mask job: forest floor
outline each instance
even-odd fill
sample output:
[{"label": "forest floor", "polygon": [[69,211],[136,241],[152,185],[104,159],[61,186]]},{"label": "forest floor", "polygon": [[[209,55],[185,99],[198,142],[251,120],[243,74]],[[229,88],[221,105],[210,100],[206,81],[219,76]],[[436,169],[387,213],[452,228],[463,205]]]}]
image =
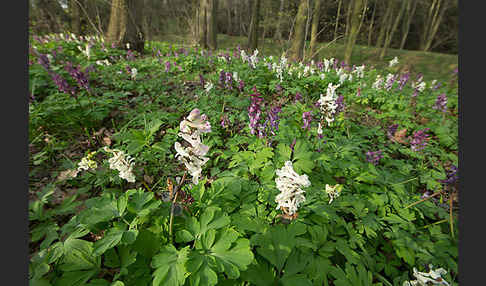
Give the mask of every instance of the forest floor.
[{"label": "forest floor", "polygon": [[[355,45],[351,60],[352,64],[360,65],[362,64],[374,66],[378,68],[383,68],[396,56],[399,60],[399,70],[403,72],[410,71],[412,75],[423,74],[425,80],[444,80],[449,79],[452,71],[458,67],[458,55],[411,50],[387,49],[384,59],[379,59],[379,50],[374,47],[363,45]],[[344,44],[337,41],[335,42],[322,42],[318,43],[319,59],[326,58],[336,58],[340,60],[344,59]],[[262,46],[260,38],[259,43],[259,51],[262,55],[269,56],[267,55],[279,56],[288,48],[289,44],[286,40],[282,45],[270,38],[266,38]],[[233,48],[238,45],[244,47],[247,42],[247,37],[234,36],[230,36],[223,34],[218,34],[218,49],[224,50]],[[186,45],[190,45],[191,41],[188,37],[176,35],[167,35],[157,40]],[[306,41],[306,47],[309,47],[309,41]]]}]

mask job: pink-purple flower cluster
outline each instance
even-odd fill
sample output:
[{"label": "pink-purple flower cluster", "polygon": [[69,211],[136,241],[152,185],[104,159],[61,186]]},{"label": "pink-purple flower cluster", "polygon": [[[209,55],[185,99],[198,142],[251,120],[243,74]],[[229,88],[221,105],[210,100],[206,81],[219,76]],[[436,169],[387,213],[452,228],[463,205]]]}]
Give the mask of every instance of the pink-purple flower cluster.
[{"label": "pink-purple flower cluster", "polygon": [[341,95],[337,98],[336,103],[337,105],[336,110],[336,114],[343,111],[345,108],[344,96],[342,95]]},{"label": "pink-purple flower cluster", "polygon": [[244,82],[245,81],[241,80],[240,79],[238,88],[240,92],[243,92],[244,86]]},{"label": "pink-purple flower cluster", "polygon": [[221,70],[219,76],[219,84],[221,88],[229,89],[232,90],[233,88],[233,77],[231,73],[230,72],[226,72],[223,70]]},{"label": "pink-purple flower cluster", "polygon": [[257,92],[255,86],[253,89],[254,93],[250,94],[251,100],[251,101],[250,105],[248,109],[249,121],[250,121],[249,125],[251,134],[254,135],[260,128],[258,127],[261,127],[259,123],[260,118],[261,114],[261,107],[263,100],[260,93]]},{"label": "pink-purple flower cluster", "polygon": [[427,144],[428,139],[429,141],[429,135],[425,133],[431,129],[428,128],[424,128],[426,129],[415,131],[413,134],[413,136],[411,142],[410,141],[412,151],[419,151],[423,149]]},{"label": "pink-purple flower cluster", "polygon": [[89,84],[88,73],[87,71],[82,71],[80,66],[74,67],[71,62],[67,62],[65,68],[74,79],[75,79],[79,86],[83,88],[88,91],[90,90]]},{"label": "pink-purple flower cluster", "polygon": [[367,161],[375,165],[377,165],[379,162],[383,157],[382,151],[380,150],[376,150],[378,151],[370,151],[366,152],[366,155]]},{"label": "pink-purple flower cluster", "polygon": [[407,72],[403,74],[402,74],[399,80],[399,90],[402,90],[404,86],[405,86],[409,79],[410,75],[410,74],[411,73]]},{"label": "pink-purple flower cluster", "polygon": [[304,125],[301,127],[304,129],[310,130],[310,124],[312,120],[312,116],[310,111],[309,111],[302,113],[303,123]]},{"label": "pink-purple flower cluster", "polygon": [[455,165],[451,165],[446,171],[446,179],[442,180],[439,180],[442,184],[451,185],[455,183],[458,179],[457,171],[458,169]]},{"label": "pink-purple flower cluster", "polygon": [[278,130],[279,124],[279,114],[281,111],[281,107],[277,106],[273,106],[267,114],[267,117],[263,125],[263,133],[258,135],[261,135],[261,137],[264,137],[268,135],[268,134],[275,135]]},{"label": "pink-purple flower cluster", "polygon": [[443,93],[438,95],[434,105],[432,108],[443,112],[447,112],[447,97],[445,93]]},{"label": "pink-purple flower cluster", "polygon": [[302,96],[298,91],[295,95],[295,99],[296,103],[298,100],[300,102],[301,101],[303,97]]}]

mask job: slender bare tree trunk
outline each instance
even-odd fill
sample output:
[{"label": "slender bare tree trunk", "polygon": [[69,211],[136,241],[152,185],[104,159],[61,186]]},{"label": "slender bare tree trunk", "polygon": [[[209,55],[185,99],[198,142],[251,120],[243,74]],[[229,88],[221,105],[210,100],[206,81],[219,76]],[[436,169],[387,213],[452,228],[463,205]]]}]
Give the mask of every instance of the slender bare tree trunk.
[{"label": "slender bare tree trunk", "polygon": [[363,5],[363,0],[353,0],[353,4],[352,13],[350,21],[349,36],[347,39],[346,44],[344,56],[344,60],[346,63],[351,64],[351,59],[352,51],[356,41],[357,36],[359,32],[359,28],[360,18],[359,16]]},{"label": "slender bare tree trunk", "polygon": [[317,44],[317,37],[319,25],[320,12],[321,4],[321,0],[315,0],[315,4],[312,19],[311,37],[310,44],[310,55],[311,59],[315,59],[317,58],[315,53]]},{"label": "slender bare tree trunk", "polygon": [[364,0],[363,10],[362,12],[360,21],[358,31],[361,31],[362,24],[363,24],[367,8],[368,2],[368,0]]},{"label": "slender bare tree trunk", "polygon": [[227,34],[230,35],[232,34],[232,21],[231,8],[232,2],[231,0],[227,0],[227,11],[228,21]]},{"label": "slender bare tree trunk", "polygon": [[337,38],[337,34],[339,21],[341,8],[342,4],[342,0],[339,0],[338,5],[338,9],[335,23],[335,27],[334,32],[333,39],[336,39]]},{"label": "slender bare tree trunk", "polygon": [[349,0],[349,2],[346,14],[346,21],[345,36],[346,42],[349,35],[349,27],[351,26],[350,21],[350,20],[352,16],[353,2],[355,0]]},{"label": "slender bare tree trunk", "polygon": [[308,0],[300,0],[298,11],[296,18],[296,22],[294,31],[291,43],[290,52],[290,59],[297,61],[302,60],[305,32],[305,27],[307,18],[308,8]]},{"label": "slender bare tree trunk", "polygon": [[375,14],[377,7],[376,8],[377,2],[375,1],[373,10],[372,17],[368,33],[368,40],[367,45],[370,46],[371,46],[371,42],[373,27],[374,22],[375,18]]},{"label": "slender bare tree trunk", "polygon": [[281,28],[283,16],[284,10],[284,6],[285,0],[280,0],[280,6],[278,16],[278,20],[276,26],[275,38],[278,42],[282,42],[282,33]]},{"label": "slender bare tree trunk", "polygon": [[411,22],[415,13],[416,8],[418,1],[416,0],[408,0],[406,14],[406,18],[402,31],[403,31],[400,46],[399,48],[402,49],[404,48],[408,34]]},{"label": "slender bare tree trunk", "polygon": [[253,3],[252,8],[251,19],[248,38],[248,49],[251,51],[257,49],[258,43],[258,34],[259,20],[260,0],[254,0]]},{"label": "slender bare tree trunk", "polygon": [[431,7],[430,7],[427,20],[425,21],[425,25],[423,34],[420,45],[421,50],[428,51],[430,48],[434,39],[435,35],[442,20],[442,18],[448,5],[447,1],[437,0],[433,0]]},{"label": "slender bare tree trunk", "polygon": [[385,41],[379,57],[381,59],[383,59],[390,44],[394,34],[396,30],[404,12],[405,10],[406,4],[405,0],[404,2],[403,0],[399,11],[395,18],[393,25],[387,34],[385,38]]},{"label": "slender bare tree trunk", "polygon": [[379,48],[381,47],[385,37],[386,31],[391,23],[391,13],[393,9],[394,3],[392,3],[396,0],[388,0],[387,5],[386,11],[382,19],[381,24],[380,30],[377,41],[375,46]]}]

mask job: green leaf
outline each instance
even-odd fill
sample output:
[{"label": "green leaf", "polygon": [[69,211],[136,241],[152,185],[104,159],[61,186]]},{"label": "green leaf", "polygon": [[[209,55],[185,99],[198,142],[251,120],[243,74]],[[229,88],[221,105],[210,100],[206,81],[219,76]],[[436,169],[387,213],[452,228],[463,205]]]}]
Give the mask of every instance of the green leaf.
[{"label": "green leaf", "polygon": [[278,157],[280,162],[284,162],[290,160],[292,151],[290,147],[286,144],[282,143],[279,143],[277,146],[277,151]]},{"label": "green leaf", "polygon": [[263,261],[256,264],[250,264],[246,271],[241,273],[242,278],[246,281],[248,281],[257,286],[264,286],[273,285],[275,278],[275,274],[270,265]]},{"label": "green leaf", "polygon": [[113,227],[107,231],[104,237],[94,243],[94,248],[93,255],[98,256],[102,254],[107,250],[114,247],[119,244],[125,231],[124,229],[120,228]]},{"label": "green leaf", "polygon": [[187,260],[190,246],[188,246],[178,251],[173,245],[168,245],[163,247],[160,253],[153,257],[151,265],[155,270],[153,274],[153,286],[179,286],[184,284],[186,277],[186,269],[185,264]]},{"label": "green leaf", "polygon": [[217,277],[217,273],[211,268],[210,263],[214,265],[214,260],[210,260],[206,257],[198,253],[191,253],[190,259],[187,265],[188,271],[192,274],[189,276],[190,286],[207,285],[216,285],[218,281]]},{"label": "green leaf", "polygon": [[285,274],[280,280],[283,286],[295,286],[293,285],[311,286],[313,285],[311,281],[308,278],[307,279],[305,274],[295,274],[291,275],[289,274]]},{"label": "green leaf", "polygon": [[105,279],[93,279],[87,284],[85,285],[87,286],[110,286],[110,282]]},{"label": "green leaf", "polygon": [[72,239],[68,238],[64,243],[64,255],[59,269],[63,271],[73,271],[86,270],[99,269],[101,262],[101,257],[97,257],[93,255],[93,244],[94,243],[78,239]]},{"label": "green leaf", "polygon": [[136,214],[140,217],[148,215],[149,213],[158,208],[161,203],[162,202],[158,200],[154,200],[154,194],[151,192],[143,192],[145,191],[140,189],[138,190],[132,190],[128,193],[129,197],[129,202],[127,208],[129,212]]},{"label": "green leaf", "polygon": [[216,272],[222,272],[230,279],[237,279],[240,275],[240,270],[245,270],[254,258],[250,248],[248,239],[238,238],[239,234],[235,231],[231,229],[218,230],[211,229],[202,235],[201,240],[196,241],[195,247],[197,251],[191,255],[190,263],[188,263],[188,269],[192,274],[190,278],[191,285],[216,285],[218,280]]},{"label": "green leaf", "polygon": [[86,285],[87,281],[92,277],[99,271],[95,270],[86,270],[84,271],[74,271],[64,272],[62,276],[58,279],[54,285],[57,286],[82,286]]},{"label": "green leaf", "polygon": [[223,227],[230,223],[230,219],[226,213],[222,212],[220,208],[211,206],[207,208],[201,216],[199,221],[194,217],[190,217],[186,222],[187,230],[179,230],[176,234],[176,242],[186,242],[190,241],[194,239],[200,239],[201,235],[212,229],[218,229]]},{"label": "green leaf", "polygon": [[286,261],[295,245],[296,241],[295,237],[295,233],[290,232],[282,225],[278,225],[271,228],[264,234],[259,234],[255,235],[252,239],[255,245],[259,246],[256,251],[266,259],[280,271],[281,271]]}]

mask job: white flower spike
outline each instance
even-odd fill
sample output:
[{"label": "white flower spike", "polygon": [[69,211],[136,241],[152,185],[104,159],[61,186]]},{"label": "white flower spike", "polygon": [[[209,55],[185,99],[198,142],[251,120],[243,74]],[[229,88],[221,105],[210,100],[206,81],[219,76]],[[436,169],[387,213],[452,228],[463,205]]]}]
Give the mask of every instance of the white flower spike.
[{"label": "white flower spike", "polygon": [[276,171],[277,178],[275,180],[277,187],[281,193],[276,196],[275,200],[278,204],[277,209],[283,208],[289,215],[293,215],[297,210],[300,204],[306,200],[304,195],[305,191],[300,188],[303,187],[309,187],[311,184],[307,176],[308,175],[299,175],[293,170],[292,161],[287,161],[284,166],[280,169]]}]

